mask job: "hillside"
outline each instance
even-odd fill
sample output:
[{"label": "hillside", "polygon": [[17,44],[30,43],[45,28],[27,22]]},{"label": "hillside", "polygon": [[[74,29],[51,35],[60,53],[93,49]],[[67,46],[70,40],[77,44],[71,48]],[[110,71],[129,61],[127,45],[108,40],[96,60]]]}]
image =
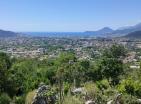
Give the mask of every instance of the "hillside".
[{"label": "hillside", "polygon": [[15,37],[19,34],[11,31],[10,31],[0,30],[0,37]]},{"label": "hillside", "polygon": [[138,24],[131,26],[121,27],[115,30],[113,30],[110,28],[109,27],[105,27],[99,30],[95,31],[86,31],[85,33],[87,34],[94,35],[102,37],[108,36],[113,37],[118,37],[116,36],[120,37],[118,36],[124,36],[132,32],[139,31],[141,31],[141,23],[138,23]]},{"label": "hillside", "polygon": [[112,35],[124,35],[122,36],[132,33],[130,32],[141,31],[141,23],[139,23],[133,26],[120,27],[120,28],[112,32]]},{"label": "hillside", "polygon": [[93,34],[96,35],[94,34],[99,35],[109,33],[113,32],[113,30],[112,29],[108,27],[105,27],[101,29],[96,31],[86,31],[85,33],[89,34]]},{"label": "hillside", "polygon": [[125,36],[127,38],[141,38],[141,31],[134,31],[136,32],[132,32]]}]

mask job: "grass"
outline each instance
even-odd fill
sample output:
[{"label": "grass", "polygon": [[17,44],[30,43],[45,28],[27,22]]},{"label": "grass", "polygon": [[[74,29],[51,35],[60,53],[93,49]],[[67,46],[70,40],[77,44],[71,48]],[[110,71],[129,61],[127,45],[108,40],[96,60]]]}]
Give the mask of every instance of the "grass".
[{"label": "grass", "polygon": [[35,95],[36,95],[36,90],[29,92],[26,97],[25,104],[31,104]]}]

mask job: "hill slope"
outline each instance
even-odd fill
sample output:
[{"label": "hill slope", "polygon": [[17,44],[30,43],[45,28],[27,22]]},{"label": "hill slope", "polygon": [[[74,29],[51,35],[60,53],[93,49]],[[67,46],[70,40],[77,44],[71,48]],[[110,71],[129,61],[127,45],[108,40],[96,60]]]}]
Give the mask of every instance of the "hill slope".
[{"label": "hill slope", "polygon": [[141,38],[141,31],[134,31],[136,32],[132,32],[125,36],[123,37],[130,38]]},{"label": "hill slope", "polygon": [[113,29],[112,31],[112,29],[108,27],[105,27],[101,29],[96,31],[86,31],[83,33],[87,34],[99,36],[105,36],[103,35],[108,34],[114,31]]},{"label": "hill slope", "polygon": [[113,35],[120,34],[126,35],[132,32],[139,31],[141,31],[141,23],[140,23],[138,24],[137,24],[133,26],[129,26],[120,28],[112,32]]},{"label": "hill slope", "polygon": [[10,31],[0,30],[0,37],[15,37],[19,34],[11,31]]}]

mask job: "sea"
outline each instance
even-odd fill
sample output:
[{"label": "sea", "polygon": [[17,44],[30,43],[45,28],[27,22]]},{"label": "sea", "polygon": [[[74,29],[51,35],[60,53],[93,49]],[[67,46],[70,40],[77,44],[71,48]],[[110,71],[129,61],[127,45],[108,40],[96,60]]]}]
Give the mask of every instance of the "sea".
[{"label": "sea", "polygon": [[23,32],[21,33],[27,36],[38,37],[61,37],[59,38],[66,37],[97,37],[97,35],[91,34],[89,34],[85,32]]}]

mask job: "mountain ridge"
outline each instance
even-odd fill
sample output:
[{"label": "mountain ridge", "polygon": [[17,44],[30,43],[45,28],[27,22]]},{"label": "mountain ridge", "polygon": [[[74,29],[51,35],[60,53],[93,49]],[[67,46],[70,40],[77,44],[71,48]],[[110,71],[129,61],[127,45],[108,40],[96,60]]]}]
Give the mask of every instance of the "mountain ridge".
[{"label": "mountain ridge", "polygon": [[132,32],[124,36],[125,38],[129,38],[140,39],[141,37],[141,31],[134,31],[136,32]]},{"label": "mountain ridge", "polygon": [[12,31],[8,31],[0,29],[0,37],[4,38],[9,37],[17,37],[18,35],[18,33]]},{"label": "mountain ridge", "polygon": [[140,31],[141,29],[141,23],[139,23],[137,24],[132,26],[128,26],[117,28],[119,29],[114,30],[109,27],[105,27],[99,30],[95,31],[85,31],[85,33],[90,34],[101,36],[101,37],[106,36],[116,37],[119,36],[124,36],[132,32],[136,31]]},{"label": "mountain ridge", "polygon": [[108,27],[105,27],[96,31],[85,31],[84,33],[88,34],[99,35],[108,34],[114,31],[114,30]]}]

